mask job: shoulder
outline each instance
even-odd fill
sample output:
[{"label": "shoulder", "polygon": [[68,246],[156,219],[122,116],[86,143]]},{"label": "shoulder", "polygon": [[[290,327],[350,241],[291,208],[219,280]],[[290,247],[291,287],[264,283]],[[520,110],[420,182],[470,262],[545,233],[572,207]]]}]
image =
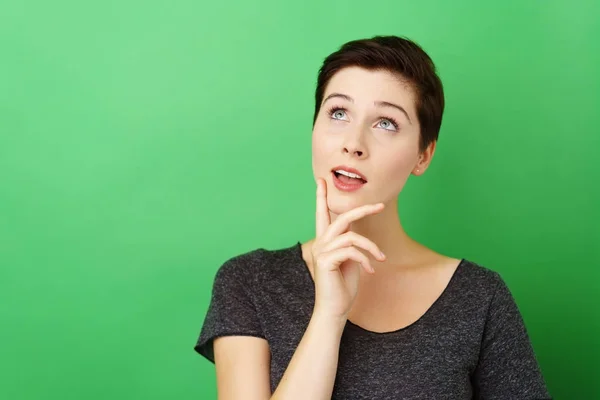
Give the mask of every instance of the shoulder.
[{"label": "shoulder", "polygon": [[521,324],[518,306],[502,274],[496,270],[467,259],[462,259],[453,281],[453,285],[448,296],[454,306],[469,314],[468,318],[472,321],[477,320],[484,324],[498,325],[497,321],[504,321],[509,325],[515,326]]},{"label": "shoulder", "polygon": [[458,271],[460,275],[460,279],[458,279],[458,284],[471,293],[475,293],[483,297],[490,299],[500,290],[508,289],[505,281],[501,273],[487,266],[485,266],[475,261],[463,258],[460,263],[460,267]]},{"label": "shoulder", "polygon": [[227,259],[217,270],[215,276],[215,281],[220,281],[226,279],[232,279],[248,283],[264,275],[271,275],[294,261],[295,253],[297,245],[272,249],[268,249],[264,247],[256,248],[235,255]]}]

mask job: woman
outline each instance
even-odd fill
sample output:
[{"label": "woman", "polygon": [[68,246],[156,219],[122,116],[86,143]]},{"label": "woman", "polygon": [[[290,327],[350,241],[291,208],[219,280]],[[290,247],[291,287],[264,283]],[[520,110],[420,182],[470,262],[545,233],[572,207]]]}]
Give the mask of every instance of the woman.
[{"label": "woman", "polygon": [[416,43],[394,36],[377,36],[370,39],[351,41],[326,58],[318,76],[312,142],[313,170],[317,184],[315,239],[278,250],[259,249],[231,258],[217,271],[210,306],[195,350],[216,364],[219,399],[550,399],[521,315],[501,275],[471,261],[444,256],[416,242],[403,230],[398,213],[398,197],[409,175],[423,175],[433,158],[444,107],[443,88],[430,58]]}]

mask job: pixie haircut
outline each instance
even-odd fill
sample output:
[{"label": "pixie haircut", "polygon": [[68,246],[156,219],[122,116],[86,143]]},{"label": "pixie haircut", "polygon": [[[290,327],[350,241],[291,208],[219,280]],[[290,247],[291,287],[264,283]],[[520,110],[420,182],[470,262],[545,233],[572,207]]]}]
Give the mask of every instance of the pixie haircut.
[{"label": "pixie haircut", "polygon": [[424,50],[416,43],[408,39],[396,36],[375,36],[369,39],[362,39],[350,41],[344,44],[335,52],[326,57],[319,71],[315,96],[315,111],[313,121],[313,126],[316,121],[327,85],[335,73],[346,67],[359,67],[369,70],[385,70],[397,76],[412,87],[416,96],[416,110],[420,128],[419,151],[423,152],[431,143],[437,141],[441,124],[444,107],[444,96],[442,83],[436,72],[436,68],[432,60]]}]

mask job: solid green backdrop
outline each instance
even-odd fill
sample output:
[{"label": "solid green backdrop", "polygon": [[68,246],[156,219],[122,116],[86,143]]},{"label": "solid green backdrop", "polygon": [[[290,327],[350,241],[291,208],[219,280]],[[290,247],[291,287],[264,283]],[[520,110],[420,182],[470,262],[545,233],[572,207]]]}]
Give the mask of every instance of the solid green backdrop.
[{"label": "solid green backdrop", "polygon": [[597,1],[372,1],[226,2],[113,0],[92,2],[15,0],[3,3],[0,14],[0,298],[0,399],[210,399],[216,396],[214,366],[192,351],[208,305],[215,270],[229,257],[260,247],[274,249],[310,239],[314,231],[314,190],[310,146],[315,80],[323,58],[349,40],[381,34],[404,35],[419,42],[435,61],[445,85],[447,105],[437,151],[430,169],[420,178],[411,177],[401,196],[401,217],[408,232],[419,241],[449,256],[466,257],[503,274],[521,309],[550,390],[557,399],[600,399],[599,237],[599,190],[599,7]]}]

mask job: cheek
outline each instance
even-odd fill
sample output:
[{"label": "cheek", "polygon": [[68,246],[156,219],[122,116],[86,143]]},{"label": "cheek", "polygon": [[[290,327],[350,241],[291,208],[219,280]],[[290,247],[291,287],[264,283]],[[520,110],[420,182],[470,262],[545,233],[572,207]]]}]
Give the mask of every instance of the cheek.
[{"label": "cheek", "polygon": [[412,170],[416,162],[416,160],[412,155],[408,156],[409,155],[402,156],[396,158],[390,165],[390,171],[396,171],[396,175],[402,176],[403,175],[408,175]]},{"label": "cheek", "polygon": [[411,173],[417,160],[417,157],[411,153],[399,151],[392,155],[392,154],[387,157],[388,162],[384,163],[379,163],[381,181],[385,189],[395,193],[399,193],[403,187]]},{"label": "cheek", "polygon": [[396,145],[392,146],[388,149],[382,155],[385,160],[387,160],[383,168],[392,181],[396,182],[399,181],[404,182],[410,175],[419,158],[418,145],[418,134],[407,135],[406,140],[398,141]]},{"label": "cheek", "polygon": [[326,165],[331,158],[332,149],[334,148],[334,144],[332,142],[330,138],[328,141],[326,135],[321,134],[318,132],[314,132],[312,136],[312,153],[313,169],[317,172],[321,172],[320,169],[328,167]]}]

